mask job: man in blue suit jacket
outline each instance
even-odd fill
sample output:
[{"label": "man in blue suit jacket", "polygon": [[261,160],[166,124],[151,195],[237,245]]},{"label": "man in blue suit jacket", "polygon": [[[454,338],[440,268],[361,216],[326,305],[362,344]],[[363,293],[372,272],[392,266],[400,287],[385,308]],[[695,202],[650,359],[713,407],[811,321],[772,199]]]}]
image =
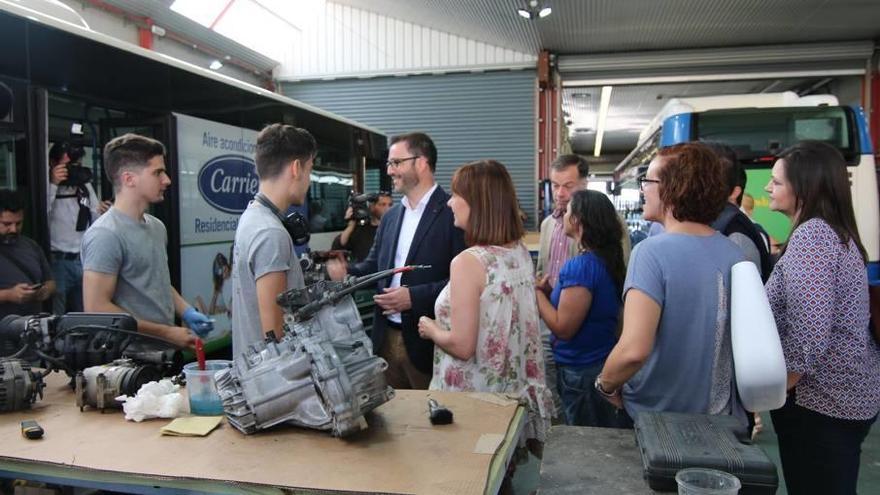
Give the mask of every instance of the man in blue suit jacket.
[{"label": "man in blue suit jacket", "polygon": [[[430,383],[433,363],[433,342],[419,338],[418,321],[421,316],[434,317],[434,301],[448,281],[451,260],[464,249],[463,231],[454,227],[452,211],[446,204],[450,196],[434,181],[437,153],[433,141],[424,133],[411,133],[392,137],[386,171],[392,179],[395,190],[404,195],[401,202],[385,214],[378,228],[371,251],[365,260],[348,267],[347,272],[357,276],[406,265],[430,265],[429,269],[411,271],[377,282],[376,306],[372,334],[374,351],[389,363],[385,378],[393,388],[426,389]],[[347,269],[340,263],[332,263],[327,267],[332,279],[342,279]]]}]

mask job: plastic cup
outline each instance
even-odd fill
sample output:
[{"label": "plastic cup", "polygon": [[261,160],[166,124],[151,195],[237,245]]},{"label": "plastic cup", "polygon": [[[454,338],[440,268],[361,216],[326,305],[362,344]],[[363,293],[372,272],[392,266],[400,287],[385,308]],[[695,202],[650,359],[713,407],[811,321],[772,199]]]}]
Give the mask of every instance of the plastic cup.
[{"label": "plastic cup", "polygon": [[738,478],[728,473],[716,470],[703,468],[689,468],[678,471],[675,478],[678,485],[678,495],[734,495],[738,494],[741,487],[741,484]]},{"label": "plastic cup", "polygon": [[189,397],[190,413],[197,415],[215,416],[224,414],[222,403],[216,387],[214,375],[217,371],[231,367],[232,362],[228,360],[206,360],[205,365],[206,370],[199,370],[197,362],[189,363],[184,366],[184,371],[186,378],[186,386]]}]

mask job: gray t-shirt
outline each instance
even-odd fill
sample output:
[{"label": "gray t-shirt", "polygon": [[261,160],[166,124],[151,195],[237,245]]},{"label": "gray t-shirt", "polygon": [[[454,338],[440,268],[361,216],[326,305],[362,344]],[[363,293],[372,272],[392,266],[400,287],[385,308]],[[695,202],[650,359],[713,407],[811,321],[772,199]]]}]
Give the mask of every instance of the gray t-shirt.
[{"label": "gray t-shirt", "polygon": [[158,219],[148,214],[144,214],[144,222],[139,222],[115,208],[111,208],[85,232],[82,243],[81,256],[84,271],[98,272],[117,276],[116,288],[112,301],[136,318],[166,325],[174,325],[174,308],[166,248],[167,234],[164,224]]},{"label": "gray t-shirt", "polygon": [[762,267],[760,253],[756,246],[749,237],[742,233],[734,232],[727,237],[740,248],[745,260],[749,261],[756,265],[760,274]]},{"label": "gray t-shirt", "polygon": [[304,287],[303,275],[295,253],[292,240],[276,215],[259,202],[252,201],[239,220],[234,242],[232,276],[232,324],[233,358],[246,351],[250,344],[263,340],[263,335],[256,289],[256,280],[271,272],[287,272],[287,289]]},{"label": "gray t-shirt", "polygon": [[630,289],[640,290],[660,305],[661,315],[653,350],[642,368],[622,387],[626,411],[635,419],[640,411],[657,411],[711,414],[734,414],[745,422],[745,414],[736,397],[730,338],[730,273],[732,265],[743,260],[741,250],[726,237],[717,232],[709,236],[668,233],[649,238],[639,244],[632,253],[624,286],[624,298]]}]

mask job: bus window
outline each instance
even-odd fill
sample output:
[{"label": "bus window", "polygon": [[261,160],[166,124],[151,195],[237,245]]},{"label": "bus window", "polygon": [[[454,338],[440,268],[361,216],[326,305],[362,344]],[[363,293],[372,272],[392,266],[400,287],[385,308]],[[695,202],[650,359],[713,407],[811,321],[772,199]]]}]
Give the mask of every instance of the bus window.
[{"label": "bus window", "polygon": [[0,188],[7,189],[15,189],[15,135],[4,132],[0,132]]},{"label": "bus window", "polygon": [[695,134],[698,140],[722,142],[731,146],[744,164],[765,162],[770,167],[773,161],[771,157],[785,148],[803,140],[819,140],[832,144],[840,150],[849,164],[856,166],[859,162],[859,152],[854,135],[856,131],[850,109],[843,107],[787,107],[783,108],[753,108],[713,110],[695,114]]},{"label": "bus window", "polygon": [[353,173],[343,173],[325,170],[319,170],[317,163],[312,171],[308,199],[308,210],[310,227],[312,233],[340,231],[345,228],[344,214],[348,203],[349,196],[353,186]]}]

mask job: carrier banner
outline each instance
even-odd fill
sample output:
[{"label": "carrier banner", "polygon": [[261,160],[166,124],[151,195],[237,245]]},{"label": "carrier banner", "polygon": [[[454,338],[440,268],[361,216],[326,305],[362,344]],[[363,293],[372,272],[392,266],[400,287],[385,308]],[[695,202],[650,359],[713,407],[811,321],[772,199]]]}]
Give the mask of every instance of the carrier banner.
[{"label": "carrier banner", "polygon": [[227,242],[183,247],[181,251],[181,295],[190,304],[214,321],[214,330],[202,339],[210,345],[215,341],[224,342],[231,336],[232,289],[231,271],[232,267],[232,241]]},{"label": "carrier banner", "polygon": [[257,133],[252,130],[218,123],[185,115],[175,114],[177,125],[178,170],[177,183],[180,198],[179,205],[181,246],[228,241],[233,240],[239,217],[258,190],[259,183],[253,159]]},{"label": "carrier banner", "polygon": [[214,321],[214,330],[204,338],[209,351],[228,344],[231,331],[231,287],[232,245],[239,218],[259,188],[253,158],[257,132],[175,113],[177,128],[178,174],[172,187],[178,187],[181,248],[181,295],[185,300]]}]

